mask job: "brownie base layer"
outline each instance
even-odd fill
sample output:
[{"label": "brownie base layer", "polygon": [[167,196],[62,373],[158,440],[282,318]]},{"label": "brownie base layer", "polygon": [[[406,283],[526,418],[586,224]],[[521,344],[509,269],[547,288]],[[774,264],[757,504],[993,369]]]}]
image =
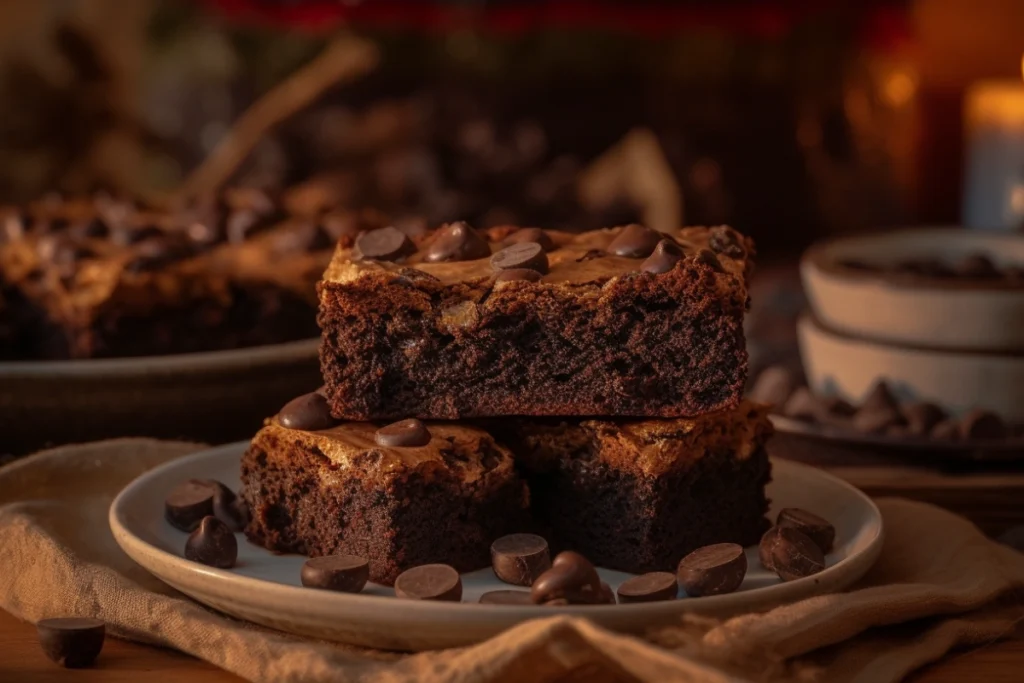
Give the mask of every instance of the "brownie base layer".
[{"label": "brownie base layer", "polygon": [[492,541],[505,534],[527,530],[531,527],[524,505],[523,481],[516,476],[495,484],[468,483],[441,477],[426,477],[416,473],[396,479],[374,481],[358,476],[347,476],[323,456],[283,439],[252,445],[242,459],[242,496],[251,507],[252,517],[244,532],[251,541],[271,550],[318,556],[342,553],[367,557],[372,581],[390,586],[403,570],[427,563],[446,563],[462,573],[490,566],[489,548]]},{"label": "brownie base layer", "polygon": [[766,518],[769,502],[764,490],[770,479],[770,463],[763,447],[742,461],[727,451],[707,455],[691,467],[654,476],[618,470],[603,463],[581,458],[565,459],[552,471],[530,474],[529,479],[534,517],[547,533],[554,549],[578,551],[599,566],[627,572],[675,571],[680,559],[695,549],[712,543],[733,542],[745,547],[756,544],[770,525]]},{"label": "brownie base layer", "polygon": [[398,278],[385,284],[357,279],[346,283],[322,282],[319,321],[322,331],[321,366],[332,414],[343,419],[451,419],[512,415],[621,416],[682,417],[732,407],[739,403],[747,374],[747,359],[742,322],[747,301],[713,295],[713,271],[680,269],[667,274],[631,273],[601,287],[536,286],[532,283],[512,282],[492,291],[464,289],[452,300],[452,289],[426,278]]}]

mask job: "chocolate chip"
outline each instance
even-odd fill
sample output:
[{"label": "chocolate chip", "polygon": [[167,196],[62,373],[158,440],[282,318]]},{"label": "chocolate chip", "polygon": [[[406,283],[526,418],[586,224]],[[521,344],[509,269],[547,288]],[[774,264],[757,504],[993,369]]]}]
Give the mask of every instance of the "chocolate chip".
[{"label": "chocolate chip", "polygon": [[424,423],[414,418],[393,423],[377,430],[375,434],[375,441],[380,446],[393,448],[426,446],[431,440],[431,435]]},{"label": "chocolate chip", "polygon": [[678,582],[690,597],[698,597],[725,594],[733,592],[741,585],[747,570],[747,562],[742,547],[733,543],[720,543],[700,548],[690,553],[681,560],[677,568]]},{"label": "chocolate chip", "polygon": [[640,266],[640,271],[656,274],[660,274],[665,273],[673,269],[678,262],[682,259],[683,250],[675,241],[664,239],[658,243],[653,252]]},{"label": "chocolate chip", "polygon": [[809,537],[794,528],[785,526],[775,526],[763,535],[759,547],[759,555],[762,565],[767,569],[774,572],[784,581],[790,581],[809,576],[823,571],[825,567],[824,553]]},{"label": "chocolate chip", "polygon": [[696,261],[707,265],[716,272],[725,273],[726,271],[717,257],[714,252],[709,249],[702,249],[696,253]]},{"label": "chocolate chip", "polygon": [[1000,417],[993,412],[982,409],[973,409],[964,415],[960,421],[960,437],[966,440],[975,439],[988,440],[1005,438],[1007,431],[1006,425]]},{"label": "chocolate chip", "polygon": [[883,380],[879,380],[873,386],[871,390],[862,402],[860,406],[860,410],[893,410],[898,411],[899,407],[899,403],[892,393],[887,383]]},{"label": "chocolate chip", "polygon": [[792,394],[782,407],[782,414],[793,419],[811,421],[817,421],[822,411],[820,402],[814,394],[806,387],[799,387]]},{"label": "chocolate chip", "polygon": [[536,271],[542,274],[547,274],[549,269],[547,257],[541,245],[535,242],[523,242],[506,247],[491,257],[490,262],[492,269],[496,271],[512,269],[528,269]]},{"label": "chocolate chip", "polygon": [[716,252],[721,253],[733,258],[741,258],[745,256],[746,252],[742,244],[742,240],[736,232],[731,228],[727,226],[717,226],[710,229],[709,247]]},{"label": "chocolate chip", "polygon": [[547,232],[541,228],[531,227],[521,229],[507,236],[503,242],[507,245],[516,244],[526,242],[534,242],[540,245],[546,253],[555,249],[555,243]]},{"label": "chocolate chip", "polygon": [[637,224],[631,224],[624,227],[608,246],[606,252],[619,256],[635,258],[645,258],[651,255],[659,243],[664,239],[665,235],[648,227]]},{"label": "chocolate chip", "polygon": [[461,601],[462,593],[462,584],[458,572],[453,568],[444,564],[429,564],[412,568],[400,574],[395,581],[394,588],[396,596],[402,598],[424,600]]},{"label": "chocolate chip", "polygon": [[415,246],[408,236],[396,228],[389,226],[364,233],[355,240],[355,251],[359,259],[393,261],[415,252]]},{"label": "chocolate chip", "polygon": [[809,511],[799,508],[785,508],[779,512],[776,523],[778,526],[795,528],[807,536],[821,549],[822,553],[827,554],[832,551],[835,537],[835,529],[833,525],[823,518]]},{"label": "chocolate chip", "polygon": [[165,517],[168,522],[177,529],[188,532],[195,530],[204,517],[212,515],[215,490],[207,480],[191,479],[176,486],[167,496],[165,500]]},{"label": "chocolate chip", "polygon": [[37,625],[38,638],[43,651],[50,660],[66,668],[84,668],[92,665],[102,650],[105,637],[105,624],[96,618],[50,618],[40,620]]},{"label": "chocolate chip", "polygon": [[652,572],[629,578],[621,584],[617,591],[619,603],[634,603],[672,600],[676,599],[678,591],[677,577],[669,572]]},{"label": "chocolate chip", "polygon": [[357,593],[363,590],[369,578],[369,564],[367,559],[357,556],[340,554],[311,558],[305,561],[301,570],[301,582],[303,586],[349,593]]},{"label": "chocolate chip", "polygon": [[499,579],[510,584],[522,586],[531,586],[538,577],[552,567],[547,540],[534,534],[519,533],[504,536],[494,541],[491,546],[491,559],[494,572]]},{"label": "chocolate chip", "polygon": [[750,399],[756,402],[776,407],[782,407],[795,389],[798,383],[795,374],[785,367],[778,365],[766,368],[757,377],[748,395]]},{"label": "chocolate chip", "polygon": [[905,420],[908,434],[916,436],[927,436],[935,426],[946,417],[945,412],[937,405],[927,402],[916,402],[903,405],[899,408]]},{"label": "chocolate chip", "polygon": [[232,532],[242,532],[249,521],[249,510],[247,504],[224,484],[215,480],[207,479],[202,481],[208,485],[213,491],[213,515],[219,520],[226,524]]},{"label": "chocolate chip", "polygon": [[531,592],[533,603],[544,604],[553,600],[564,599],[571,604],[597,604],[607,600],[602,591],[602,584],[594,567],[584,556],[572,551],[565,551],[556,556],[550,569],[541,574],[532,585]]},{"label": "chocolate chip", "polygon": [[534,270],[519,268],[501,270],[495,277],[495,283],[515,281],[524,281],[535,282],[542,279],[542,274]]},{"label": "chocolate chip", "polygon": [[213,516],[207,516],[202,519],[198,526],[188,537],[185,548],[185,555],[186,559],[206,565],[225,569],[233,567],[237,559],[237,542],[233,532],[226,524]]},{"label": "chocolate chip", "polygon": [[852,424],[855,429],[864,433],[873,434],[884,433],[890,426],[904,423],[904,419],[900,411],[898,403],[885,381],[879,380],[874,386],[860,406],[854,416]]},{"label": "chocolate chip", "polygon": [[341,423],[331,416],[326,398],[318,392],[312,392],[295,398],[284,406],[279,413],[277,418],[279,423],[286,428],[307,431],[315,431],[328,429]]},{"label": "chocolate chip", "polygon": [[515,605],[533,605],[530,592],[523,590],[510,590],[506,589],[486,592],[479,598],[479,603],[484,604]]},{"label": "chocolate chip", "polygon": [[442,262],[475,260],[490,256],[491,252],[488,242],[475,230],[466,223],[459,221],[444,226],[438,230],[425,252],[424,261],[429,262]]}]

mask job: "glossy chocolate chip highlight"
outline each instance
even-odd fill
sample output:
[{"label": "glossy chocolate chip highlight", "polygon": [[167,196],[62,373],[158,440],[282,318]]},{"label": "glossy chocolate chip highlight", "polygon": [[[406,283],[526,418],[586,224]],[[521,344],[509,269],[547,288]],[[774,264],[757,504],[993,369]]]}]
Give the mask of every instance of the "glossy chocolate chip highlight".
[{"label": "glossy chocolate chip highlight", "polygon": [[799,508],[784,508],[778,515],[776,523],[779,526],[794,528],[807,536],[821,549],[822,553],[827,554],[833,550],[835,535],[835,527],[825,519],[809,511]]},{"label": "glossy chocolate chip highlight", "polygon": [[699,548],[683,558],[677,567],[677,577],[679,584],[691,598],[725,594],[733,592],[740,587],[747,571],[747,561],[742,547],[733,543],[719,543]]},{"label": "glossy chocolate chip highlight", "polygon": [[475,230],[466,223],[461,221],[445,225],[436,232],[424,255],[424,261],[429,263],[473,260],[485,258],[491,255],[491,250],[487,241]]},{"label": "glossy chocolate chip highlight", "polygon": [[619,256],[634,258],[645,258],[651,255],[661,240],[665,238],[663,234],[648,227],[637,224],[630,224],[623,228],[607,247],[607,252]]},{"label": "glossy chocolate chip highlight", "polygon": [[552,604],[564,600],[566,604],[600,604],[614,601],[614,595],[600,580],[592,563],[580,554],[573,551],[566,551],[557,555],[552,563],[552,567],[539,576],[533,584],[531,589],[532,601],[537,604]]},{"label": "glossy chocolate chip highlight", "polygon": [[353,555],[338,554],[307,559],[301,570],[301,582],[302,586],[349,593],[358,593],[362,591],[369,579],[369,564],[366,558]]},{"label": "glossy chocolate chip highlight", "polygon": [[65,668],[84,668],[92,665],[102,650],[105,639],[105,623],[97,619],[72,617],[41,619],[36,626],[40,645],[45,655],[52,661]]},{"label": "glossy chocolate chip highlight", "polygon": [[524,269],[533,270],[546,275],[550,269],[547,257],[542,247],[535,242],[524,242],[509,246],[494,254],[490,260],[491,267],[496,271],[501,271],[511,269]]},{"label": "glossy chocolate chip highlight", "polygon": [[208,480],[190,479],[176,486],[165,498],[165,518],[174,528],[187,532],[191,532],[196,529],[203,518],[213,514],[213,506],[215,491],[209,484]]},{"label": "glossy chocolate chip highlight", "polygon": [[394,448],[427,446],[431,439],[431,434],[422,421],[414,418],[390,424],[377,430],[375,434],[375,441],[379,446]]},{"label": "glossy chocolate chip highlight", "polygon": [[416,600],[461,601],[463,587],[458,572],[450,566],[443,564],[429,564],[412,568],[400,574],[395,581],[394,588],[397,597]]},{"label": "glossy chocolate chip highlight", "polygon": [[683,256],[683,249],[674,241],[665,239],[660,241],[652,253],[641,265],[640,270],[654,274],[662,274],[668,272],[673,269]]},{"label": "glossy chocolate chip highlight", "polygon": [[676,599],[678,592],[677,576],[669,572],[650,572],[628,579],[621,584],[617,590],[618,600],[622,604],[671,600]]},{"label": "glossy chocolate chip highlight", "polygon": [[494,541],[490,548],[492,565],[495,575],[506,583],[521,586],[531,586],[537,578],[552,566],[547,540],[537,535],[525,533],[505,535]]},{"label": "glossy chocolate chip highlight", "polygon": [[819,573],[825,569],[824,553],[809,537],[794,528],[781,526],[775,526],[763,535],[759,547],[759,556],[762,566],[774,572],[784,581],[792,581]]},{"label": "glossy chocolate chip highlight", "polygon": [[277,419],[280,424],[286,428],[307,431],[315,431],[327,429],[336,425],[340,422],[331,416],[326,398],[318,392],[312,392],[295,398],[284,406],[279,413]]},{"label": "glossy chocolate chip highlight", "polygon": [[223,522],[212,516],[206,516],[200,523],[198,527],[189,535],[185,548],[185,555],[186,559],[209,566],[224,569],[233,567],[237,559],[237,541],[231,529]]},{"label": "glossy chocolate chip highlight", "polygon": [[394,227],[389,226],[364,233],[355,240],[355,248],[357,256],[362,260],[394,261],[415,252],[415,246],[406,234]]}]

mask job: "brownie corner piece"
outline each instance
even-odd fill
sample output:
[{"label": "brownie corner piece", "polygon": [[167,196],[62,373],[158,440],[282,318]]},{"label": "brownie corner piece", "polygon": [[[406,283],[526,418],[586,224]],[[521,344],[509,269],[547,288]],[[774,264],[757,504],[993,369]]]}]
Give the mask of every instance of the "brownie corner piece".
[{"label": "brownie corner piece", "polygon": [[511,454],[481,430],[455,425],[427,424],[432,440],[425,447],[387,448],[374,445],[375,426],[367,423],[344,423],[323,431],[289,430],[272,419],[256,436],[242,460],[242,495],[253,511],[245,533],[252,542],[277,552],[294,552],[315,556],[344,553],[368,558],[371,581],[390,585],[403,570],[422,564],[446,563],[463,573],[489,566],[489,544],[500,536],[529,528],[527,488],[513,466]]}]

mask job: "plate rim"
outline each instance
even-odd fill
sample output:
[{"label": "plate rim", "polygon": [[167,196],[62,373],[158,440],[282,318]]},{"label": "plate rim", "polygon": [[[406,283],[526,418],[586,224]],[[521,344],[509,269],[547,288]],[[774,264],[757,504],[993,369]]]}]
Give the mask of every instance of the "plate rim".
[{"label": "plate rim", "polygon": [[[779,596],[778,603],[809,597],[803,590],[826,578],[840,576],[846,564],[859,559],[867,565],[855,581],[875,564],[881,551],[885,533],[881,511],[869,496],[841,478],[815,467],[772,457],[773,467],[809,472],[845,489],[864,503],[871,514],[875,534],[861,551],[810,577],[726,595],[632,604],[566,606],[562,607],[493,605],[465,602],[401,601],[402,611],[406,618],[431,621],[452,618],[454,614],[492,621],[499,620],[510,624],[528,619],[560,614],[574,616],[667,616],[701,609],[712,611],[717,607],[726,609],[739,595],[761,597],[772,592]],[[213,582],[212,586],[235,587],[261,594],[271,589],[281,597],[304,601],[309,598],[311,589],[237,574],[232,571],[199,565],[153,545],[131,531],[123,518],[123,508],[135,490],[164,475],[165,471],[244,449],[249,441],[239,441],[203,450],[168,461],[140,475],[127,484],[112,501],[108,513],[108,523],[116,541],[123,551],[146,571],[165,583],[164,579],[135,558],[135,551],[150,555],[163,563]],[[319,601],[328,608],[362,610],[395,598],[366,594],[352,594],[323,591]]]}]

